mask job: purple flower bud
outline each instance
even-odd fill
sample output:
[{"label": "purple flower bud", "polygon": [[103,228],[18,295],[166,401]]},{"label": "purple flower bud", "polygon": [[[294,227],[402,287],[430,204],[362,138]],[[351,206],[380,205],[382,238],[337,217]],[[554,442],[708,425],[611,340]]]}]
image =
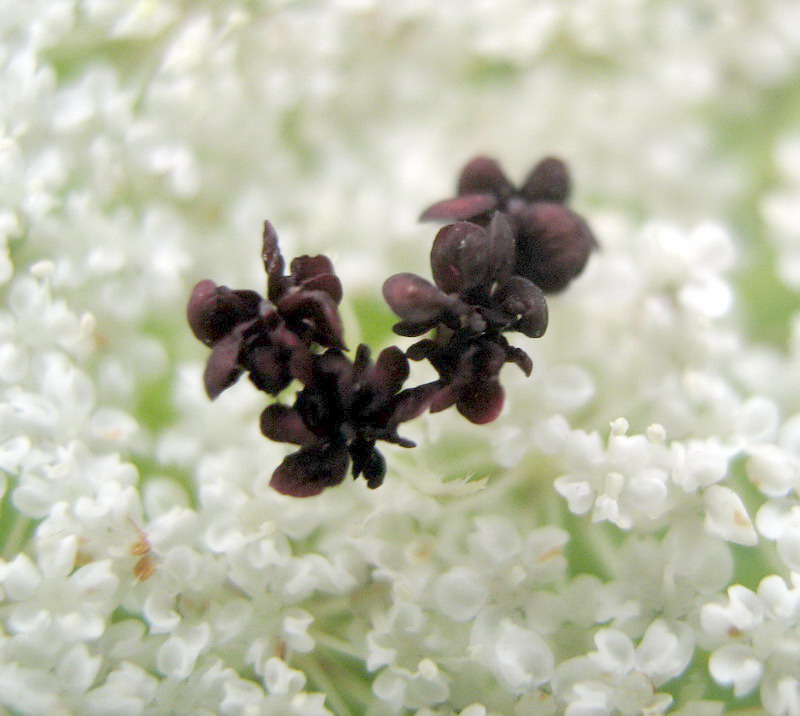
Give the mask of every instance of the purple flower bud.
[{"label": "purple flower bud", "polygon": [[293,259],[290,265],[290,277],[292,285],[308,290],[321,290],[329,294],[335,303],[339,303],[342,298],[342,290],[341,283],[335,275],[333,264],[327,256],[318,255],[316,256],[301,256]]},{"label": "purple flower bud", "polygon": [[504,201],[515,189],[495,159],[483,156],[478,156],[467,163],[463,169],[458,180],[457,193],[463,195],[482,193],[492,194]]},{"label": "purple flower bud", "polygon": [[547,157],[539,162],[532,170],[524,182],[520,193],[531,202],[554,202],[563,203],[568,199],[571,188],[571,182],[566,164],[560,159],[553,157]]},{"label": "purple flower bud", "polygon": [[450,221],[461,221],[474,219],[495,210],[498,206],[498,200],[493,194],[485,193],[475,193],[444,200],[436,203],[427,208],[420,216],[421,221],[439,220]]},{"label": "purple flower bud", "polygon": [[260,420],[261,432],[268,438],[274,441],[292,443],[299,445],[307,445],[316,441],[316,435],[307,428],[299,412],[295,409],[278,403],[269,406],[262,412]]},{"label": "purple flower bud", "polygon": [[239,358],[242,342],[242,330],[238,326],[235,330],[216,343],[208,359],[204,374],[204,386],[209,397],[212,401],[222,392],[237,381],[244,369],[240,363]]},{"label": "purple flower bud", "polygon": [[502,309],[517,318],[513,328],[532,338],[542,337],[547,327],[548,321],[548,312],[546,300],[541,290],[529,280],[520,276],[512,276],[498,288],[495,297]]},{"label": "purple flower bud", "polygon": [[212,346],[229,333],[237,324],[248,321],[256,317],[262,300],[261,296],[254,291],[244,290],[234,291],[225,286],[219,286],[210,280],[204,280],[197,283],[193,289],[187,308],[187,318],[192,331],[199,340],[208,346]]},{"label": "purple flower bud", "polygon": [[[531,280],[546,292],[561,290],[582,271],[596,242],[585,222],[563,206],[570,194],[571,184],[568,169],[563,161],[554,157],[546,157],[534,167],[519,190],[514,188],[495,160],[485,157],[476,157],[463,168],[459,182],[457,197],[438,202],[425,211],[421,218],[456,221],[467,220],[486,227],[499,212],[509,215],[511,232],[516,246],[515,272]],[[505,276],[497,263],[494,275],[501,282]],[[560,212],[544,207],[560,206]],[[448,286],[456,279],[450,278]]]},{"label": "purple flower bud", "polygon": [[268,279],[268,297],[270,301],[274,301],[285,292],[288,279],[283,276],[285,263],[279,248],[277,232],[269,221],[265,219],[263,233],[262,256],[264,266]]},{"label": "purple flower bud", "polygon": [[456,406],[459,412],[471,422],[475,424],[486,424],[495,420],[502,410],[504,402],[504,391],[498,380],[494,379],[483,382],[475,382],[460,390]]},{"label": "purple flower bud", "polygon": [[368,376],[369,381],[375,393],[376,402],[384,402],[400,390],[408,377],[410,372],[408,360],[403,352],[394,345],[381,351],[373,367]]},{"label": "purple flower bud", "polygon": [[324,442],[309,446],[287,456],[273,473],[270,484],[275,490],[283,494],[295,497],[310,497],[318,494],[328,487],[337,485],[343,481],[349,464],[349,453],[343,444],[332,444]]},{"label": "purple flower bud", "polygon": [[322,291],[297,290],[289,293],[278,301],[277,307],[289,326],[299,335],[307,334],[309,340],[317,342],[321,345],[345,349],[343,339],[343,326],[335,303],[329,294]]},{"label": "purple flower bud", "polygon": [[443,227],[436,235],[431,252],[431,264],[434,280],[441,290],[449,294],[463,294],[474,288],[490,283],[493,278],[492,242],[487,231],[478,225],[467,222],[459,222]]},{"label": "purple flower bud", "polygon": [[392,310],[405,321],[414,324],[424,324],[433,325],[439,320],[441,316],[452,308],[455,302],[438,288],[424,279],[414,274],[408,273],[400,273],[392,276],[383,283],[383,295]]},{"label": "purple flower bud", "polygon": [[518,214],[519,232],[517,248],[516,273],[527,278],[547,292],[556,292],[564,289],[570,281],[582,272],[592,251],[598,245],[585,220],[559,203],[536,203],[527,207]]},{"label": "purple flower bud", "polygon": [[513,272],[515,261],[515,241],[513,228],[507,216],[501,212],[495,212],[489,227],[490,253],[491,266],[490,273],[493,281],[501,282],[507,279]]},{"label": "purple flower bud", "polygon": [[530,376],[533,368],[533,364],[531,359],[525,351],[517,347],[509,346],[507,349],[507,362],[512,362],[520,368],[526,376]]},{"label": "purple flower bud", "polygon": [[363,475],[367,482],[367,486],[372,490],[382,485],[386,470],[386,463],[384,457],[371,441],[356,440],[352,443],[349,449],[352,461],[352,471],[354,478]]}]

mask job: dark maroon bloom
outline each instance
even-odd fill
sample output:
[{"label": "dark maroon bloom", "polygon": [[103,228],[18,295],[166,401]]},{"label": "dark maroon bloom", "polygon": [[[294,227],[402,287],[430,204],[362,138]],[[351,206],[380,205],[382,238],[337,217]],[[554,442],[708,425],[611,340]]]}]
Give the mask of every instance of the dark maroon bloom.
[{"label": "dark maroon bloom", "polygon": [[414,274],[404,273],[394,275],[384,283],[383,294],[388,304],[402,320],[393,328],[399,335],[420,336],[440,324],[454,331],[465,329],[472,334],[517,330],[531,337],[540,337],[547,327],[547,306],[541,290],[526,278],[513,275],[514,247],[510,224],[502,213],[495,213],[488,230],[470,222],[460,222],[446,226],[437,233],[431,253],[431,262],[435,285]]},{"label": "dark maroon bloom", "polygon": [[283,276],[284,260],[279,250],[277,236],[271,224],[265,221],[263,257],[268,277],[268,300],[250,290],[232,290],[208,280],[201,281],[194,287],[187,309],[189,323],[197,338],[213,349],[205,369],[204,381],[207,394],[213,399],[230,386],[247,370],[255,387],[275,396],[288,386],[301,366],[310,360],[312,343],[327,347],[344,348],[342,325],[337,306],[342,296],[341,285],[328,258],[324,256],[302,256],[292,260],[289,276]]},{"label": "dark maroon bloom", "polygon": [[496,420],[503,406],[504,392],[498,378],[500,370],[506,362],[516,363],[528,376],[532,369],[531,359],[523,350],[509,345],[505,338],[499,334],[472,336],[464,331],[449,334],[445,331],[437,334],[436,338],[419,341],[409,349],[408,356],[415,360],[428,359],[440,375],[440,387],[430,404],[430,412],[435,413],[455,405],[459,412],[473,423],[483,424]]},{"label": "dark maroon bloom", "polygon": [[437,233],[431,253],[431,262],[435,285],[418,276],[408,273],[394,275],[385,282],[383,292],[387,303],[402,320],[394,327],[395,332],[405,336],[419,336],[435,328],[434,338],[420,341],[409,349],[408,355],[417,360],[428,359],[439,374],[439,389],[431,405],[432,413],[454,405],[470,421],[480,424],[492,421],[498,416],[503,405],[504,393],[498,379],[500,368],[507,362],[515,362],[529,375],[532,363],[525,352],[511,346],[501,334],[508,331],[519,331],[530,337],[541,337],[547,328],[548,316],[546,301],[540,288],[526,278],[514,274],[514,239],[508,219],[501,212],[495,212],[488,229],[470,222],[459,222],[444,227]]},{"label": "dark maroon bloom", "polygon": [[337,306],[342,297],[342,287],[329,258],[323,255],[298,257],[292,260],[288,277],[283,275],[285,263],[278,246],[277,234],[269,221],[264,221],[262,256],[268,279],[267,297],[274,305],[289,328],[308,343],[313,342],[326,347],[345,348],[342,325]]},{"label": "dark maroon bloom", "polygon": [[487,226],[497,210],[509,215],[516,249],[514,273],[529,279],[546,292],[560,291],[583,270],[591,252],[597,245],[595,238],[584,220],[564,205],[570,195],[570,181],[567,167],[561,160],[551,157],[543,159],[531,171],[519,189],[514,187],[496,161],[486,157],[476,157],[465,166],[459,178],[456,197],[433,204],[420,216],[423,220],[468,221]]},{"label": "dark maroon bloom", "polygon": [[371,489],[382,485],[386,469],[384,458],[375,446],[376,441],[381,440],[412,448],[414,443],[398,435],[396,430],[400,424],[416,417],[426,410],[439,386],[435,383],[408,389],[401,389],[409,373],[408,361],[400,349],[393,347],[383,350],[373,364],[368,347],[362,344],[358,348],[353,363],[338,349],[330,349],[323,354],[313,356],[297,375],[305,387],[297,394],[294,407],[275,403],[264,410],[261,417],[261,428],[264,435],[273,440],[301,445],[301,449],[288,456],[274,472],[270,483],[278,492],[299,497],[311,496],[342,481],[351,465],[354,478],[363,475]]},{"label": "dark maroon bloom", "polygon": [[232,290],[225,286],[219,286],[210,280],[202,280],[194,287],[187,308],[188,321],[196,337],[207,346],[212,346],[231,332],[235,326],[253,319],[258,315],[259,306],[262,300],[261,296],[256,292],[247,290]]}]

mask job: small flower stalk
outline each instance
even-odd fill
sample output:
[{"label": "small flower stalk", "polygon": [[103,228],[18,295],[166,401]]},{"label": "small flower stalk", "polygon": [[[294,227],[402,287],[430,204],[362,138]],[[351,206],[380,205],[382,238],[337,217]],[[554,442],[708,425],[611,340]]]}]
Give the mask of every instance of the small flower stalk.
[{"label": "small flower stalk", "polygon": [[[400,320],[393,328],[399,336],[421,338],[404,351],[394,345],[381,351],[373,362],[368,345],[359,345],[352,360],[347,355],[339,309],[343,289],[328,256],[299,256],[290,262],[288,276],[274,227],[265,221],[262,254],[267,280],[266,298],[252,290],[234,290],[205,279],[194,287],[187,309],[188,323],[197,338],[212,349],[204,374],[205,391],[212,400],[247,373],[254,387],[276,398],[295,381],[301,386],[291,406],[279,401],[264,408],[260,429],[267,438],[300,446],[275,469],[270,483],[279,493],[307,498],[343,481],[349,469],[354,478],[363,477],[371,489],[383,484],[387,463],[375,443],[382,441],[409,448],[415,444],[397,434],[400,425],[428,411],[435,413],[452,407],[474,424],[487,424],[499,416],[506,397],[498,376],[505,363],[514,363],[528,376],[534,367],[528,353],[508,342],[505,334],[517,332],[532,339],[544,335],[549,320],[545,293],[563,290],[583,270],[597,242],[585,221],[564,205],[570,193],[569,173],[563,161],[548,157],[535,166],[519,190],[514,188],[495,160],[479,156],[463,167],[455,197],[433,204],[420,219],[451,221],[435,235],[430,255],[433,282],[411,273],[397,273],[384,281],[383,297]],[[439,379],[420,386],[404,387],[409,375],[409,360],[430,362]]]}]

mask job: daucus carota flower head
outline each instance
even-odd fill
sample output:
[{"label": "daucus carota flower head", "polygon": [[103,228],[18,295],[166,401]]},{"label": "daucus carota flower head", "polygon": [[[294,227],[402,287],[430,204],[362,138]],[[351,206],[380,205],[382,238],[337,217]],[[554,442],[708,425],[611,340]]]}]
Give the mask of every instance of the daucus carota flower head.
[{"label": "daucus carota flower head", "polygon": [[[385,2],[5,0],[0,17],[0,711],[21,714],[259,713],[269,716],[511,716],[800,714],[800,318],[798,62],[800,11],[795,0],[453,3]],[[572,198],[564,165],[550,160],[517,186],[486,160],[464,175],[431,274],[424,261],[439,226],[414,222],[421,208],[445,192],[456,161],[472,147],[483,147],[521,178],[538,151],[568,157],[577,183]],[[421,275],[417,313],[398,317],[426,330],[408,340],[394,335],[379,283],[397,271]],[[292,487],[312,492],[353,468],[364,477],[298,500],[268,486],[286,456],[332,447],[338,461],[309,460]],[[434,380],[430,409],[453,403],[478,426],[447,410],[406,421],[398,396]],[[511,275],[485,251],[498,210],[515,237]],[[280,227],[284,260],[266,236],[267,291],[255,245],[264,215]],[[603,245],[574,276],[590,242],[574,211],[584,214]],[[520,277],[548,296],[549,322],[544,336],[539,293],[513,286]],[[259,430],[259,413],[276,436],[297,444],[270,442]],[[382,489],[370,490],[381,472],[378,448],[389,463]],[[204,278],[191,303],[189,332],[183,310],[195,281]],[[419,446],[400,450],[399,435]]]}]

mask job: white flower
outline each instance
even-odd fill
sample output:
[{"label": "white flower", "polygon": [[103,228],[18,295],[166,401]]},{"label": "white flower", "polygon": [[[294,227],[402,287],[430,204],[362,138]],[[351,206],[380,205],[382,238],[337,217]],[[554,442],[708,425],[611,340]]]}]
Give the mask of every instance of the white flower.
[{"label": "white flower", "polygon": [[[714,716],[739,709],[739,697],[770,714],[800,714],[800,311],[800,127],[796,118],[800,12],[794,0],[713,3],[594,0],[489,3],[352,1],[338,3],[142,0],[0,0],[0,509],[0,708],[17,713],[417,714],[424,716],[659,714]],[[562,294],[549,296],[550,325],[543,339],[519,343],[534,359],[530,379],[505,368],[506,410],[493,426],[471,426],[451,410],[409,424],[415,451],[388,448],[389,475],[379,491],[349,481],[313,500],[292,500],[268,488],[269,475],[287,452],[258,433],[265,398],[245,380],[212,403],[202,391],[204,350],[185,327],[185,301],[194,281],[208,277],[232,287],[263,288],[258,232],[265,217],[278,226],[285,255],[332,255],[346,289],[342,309],[349,345],[397,343],[378,292],[382,278],[399,269],[424,273],[434,227],[415,223],[420,209],[451,190],[453,175],[473,151],[495,155],[518,182],[539,154],[564,155],[575,174],[574,208],[586,216],[600,243],[584,274]]]}]

